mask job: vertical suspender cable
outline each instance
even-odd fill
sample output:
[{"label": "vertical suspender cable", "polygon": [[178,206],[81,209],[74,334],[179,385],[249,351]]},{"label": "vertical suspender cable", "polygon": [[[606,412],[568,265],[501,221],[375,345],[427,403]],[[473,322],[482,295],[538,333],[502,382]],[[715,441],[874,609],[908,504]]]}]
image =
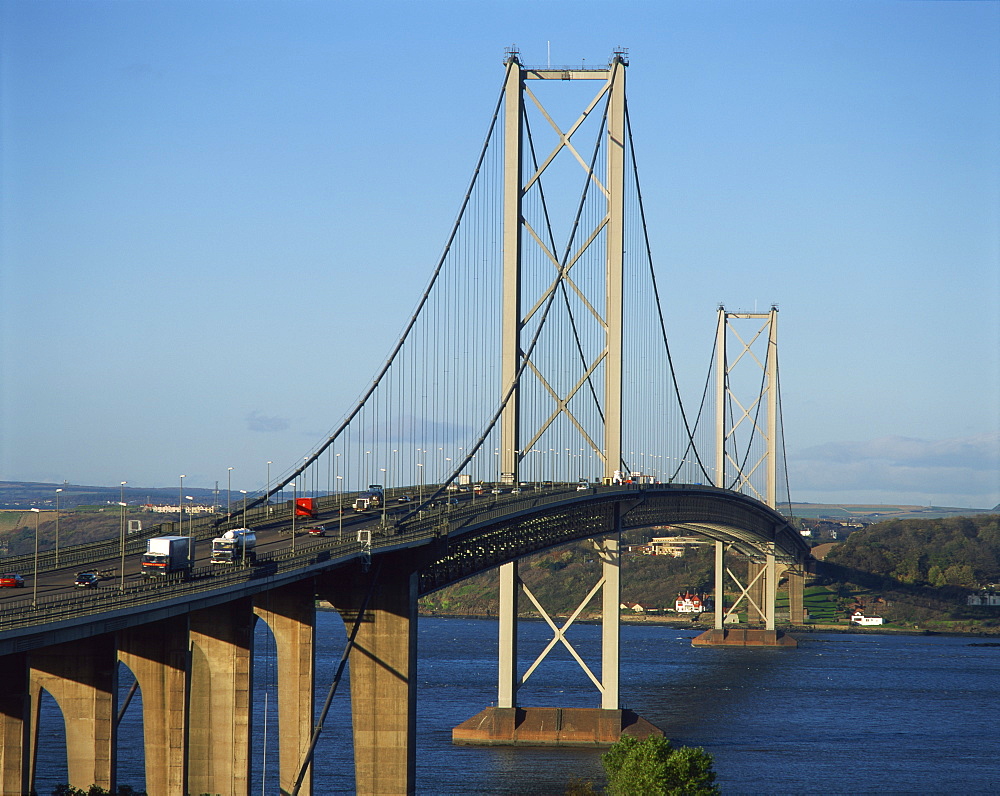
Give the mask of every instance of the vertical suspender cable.
[{"label": "vertical suspender cable", "polygon": [[628,104],[626,99],[625,106],[625,117],[630,149],[633,153],[632,162],[639,210],[648,259],[652,286],[656,304],[659,309],[659,320],[662,338],[668,360],[674,389],[689,442],[688,450],[693,450],[703,474],[708,479],[708,471],[702,462],[693,438],[693,432],[687,420],[680,394],[666,333],[659,293],[652,265],[652,259],[641,191],[638,178],[637,163],[635,158]]}]

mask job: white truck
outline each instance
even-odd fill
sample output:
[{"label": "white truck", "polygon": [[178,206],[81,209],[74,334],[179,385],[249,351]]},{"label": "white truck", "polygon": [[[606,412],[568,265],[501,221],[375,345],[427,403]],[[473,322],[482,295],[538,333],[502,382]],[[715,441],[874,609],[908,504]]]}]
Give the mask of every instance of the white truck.
[{"label": "white truck", "polygon": [[193,564],[195,540],[191,537],[181,536],[164,536],[147,539],[147,552],[142,556],[141,569],[143,577],[160,577],[179,572],[188,574]]},{"label": "white truck", "polygon": [[211,560],[211,564],[232,564],[253,563],[256,558],[255,554],[256,536],[252,530],[247,528],[227,530],[221,537],[213,539]]}]

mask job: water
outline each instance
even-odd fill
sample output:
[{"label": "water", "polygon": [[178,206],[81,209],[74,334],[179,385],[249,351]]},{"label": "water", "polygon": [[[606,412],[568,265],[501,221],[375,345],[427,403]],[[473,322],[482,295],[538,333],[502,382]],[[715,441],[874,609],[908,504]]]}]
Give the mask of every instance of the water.
[{"label": "water", "polygon": [[[1000,647],[982,646],[984,640],[963,637],[804,634],[797,649],[745,649],[691,648],[692,632],[652,624],[622,627],[622,702],[661,728],[678,744],[703,747],[713,755],[722,793],[829,794],[1000,793],[1000,741],[995,724],[1000,697]],[[417,790],[422,794],[562,794],[570,777],[583,777],[604,785],[599,750],[455,747],[450,742],[451,728],[496,700],[496,622],[423,617],[419,623]],[[278,792],[273,640],[259,623],[255,667],[255,777],[252,793],[271,794]],[[317,750],[316,794],[353,793],[349,693],[346,681],[337,695]],[[563,649],[544,663],[522,690],[520,704],[598,707],[597,690]],[[40,737],[38,791],[43,795],[66,778],[61,726],[52,704],[47,704]],[[118,781],[143,788],[140,696],[136,696],[123,721]],[[343,624],[335,613],[320,616],[316,707],[321,706],[345,640]],[[522,672],[551,637],[547,626],[540,622],[521,623]],[[585,660],[599,666],[599,626],[575,625],[568,635]],[[123,670],[123,691],[132,678]]]}]

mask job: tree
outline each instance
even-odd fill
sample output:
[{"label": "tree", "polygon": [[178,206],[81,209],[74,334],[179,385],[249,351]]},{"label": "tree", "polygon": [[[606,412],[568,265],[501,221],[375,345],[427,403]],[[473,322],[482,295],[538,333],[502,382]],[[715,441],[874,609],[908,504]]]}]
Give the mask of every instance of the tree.
[{"label": "tree", "polygon": [[713,758],[702,749],[683,747],[675,750],[667,739],[660,737],[651,737],[641,741],[631,736],[624,736],[601,757],[608,779],[607,793],[613,796],[716,796],[720,790],[713,784],[716,776],[712,768]]}]

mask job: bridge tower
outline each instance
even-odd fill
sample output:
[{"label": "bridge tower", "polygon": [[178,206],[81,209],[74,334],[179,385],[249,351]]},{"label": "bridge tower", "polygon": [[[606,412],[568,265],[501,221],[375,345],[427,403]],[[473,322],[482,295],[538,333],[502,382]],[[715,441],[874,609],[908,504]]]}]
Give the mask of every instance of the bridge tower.
[{"label": "bridge tower", "polygon": [[[606,483],[622,465],[622,429],[625,140],[625,51],[617,51],[606,68],[545,69],[524,67],[513,49],[506,60],[504,144],[502,369],[501,383],[505,404],[501,416],[501,481],[513,485],[519,484],[519,462],[560,414],[565,416],[600,459]],[[524,247],[536,243],[544,250],[556,273],[541,297],[532,297],[532,312],[566,282],[584,250],[604,240],[604,295],[589,302],[603,330],[603,347],[574,389],[563,395],[546,383],[555,404],[551,414],[536,428],[525,428],[521,411],[522,389],[526,372],[544,382],[543,364],[533,358],[522,302],[524,294]],[[513,732],[518,722],[518,689],[549,650],[522,676],[517,667],[517,620],[519,595],[524,591],[555,632],[550,648],[560,641],[572,652],[601,693],[601,711],[586,719],[577,716],[577,721],[600,728],[610,741],[616,740],[622,728],[619,694],[620,519],[617,515],[606,536],[595,540],[603,576],[577,610],[581,612],[598,590],[602,592],[602,662],[599,680],[579,658],[563,634],[572,620],[558,629],[519,579],[516,561],[500,566],[498,717],[490,719],[494,741]],[[521,210],[526,195],[561,151],[568,150],[587,171],[587,183],[597,183],[604,197],[603,214],[581,248],[558,259],[553,249],[543,246]],[[567,81],[602,81],[596,97],[569,130],[560,130],[525,82],[530,80]],[[533,174],[525,176],[525,95],[537,105],[558,134],[559,145]],[[591,439],[569,407],[573,393],[603,366],[603,440]],[[605,125],[602,129],[605,172],[599,176],[574,147],[571,137],[605,96]]]},{"label": "bridge tower", "polygon": [[[716,383],[715,486],[741,492],[748,491],[772,508],[776,508],[777,482],[778,432],[777,306],[772,306],[768,313],[729,312],[720,305],[718,312],[716,347]],[[753,381],[755,389],[751,400],[741,399],[734,385],[734,375],[740,367],[749,368],[763,377],[762,382]],[[741,458],[734,443],[740,429],[747,429],[747,435],[763,439],[763,448],[748,445],[746,454]],[[741,335],[736,322],[744,320],[763,321],[752,335]],[[754,346],[761,339],[766,340],[766,349],[761,360]],[[764,476],[763,490],[753,478],[761,469]],[[739,342],[731,358],[728,342],[731,338]],[[766,402],[764,423],[760,422],[761,402]]]},{"label": "bridge tower", "polygon": [[[542,69],[522,67],[516,50],[509,50],[506,62],[504,133],[503,224],[503,302],[501,345],[501,384],[505,404],[501,416],[501,480],[512,485],[518,481],[518,464],[558,415],[565,415],[587,440],[602,461],[605,478],[609,479],[622,465],[622,390],[625,170],[626,119],[625,114],[625,75],[627,63],[624,51],[617,51],[607,68]],[[564,283],[572,280],[571,271],[588,248],[603,239],[605,252],[604,296],[592,299],[590,308],[605,308],[598,320],[604,331],[604,347],[588,370],[586,378],[599,366],[604,366],[603,439],[600,444],[590,439],[568,407],[572,394],[559,395],[550,387],[555,404],[554,412],[535,429],[522,428],[521,399],[525,373],[533,373],[544,380],[543,364],[532,356],[530,341],[524,339],[527,320],[522,309],[525,237],[542,248],[557,274],[535,301],[532,313]],[[586,163],[570,140],[605,93],[607,97],[605,141],[605,175],[597,176],[592,163],[584,166],[591,181],[596,181],[606,200],[605,211],[579,249],[560,257],[539,239],[540,232],[531,228],[521,210],[527,192],[537,188],[543,174],[565,149],[582,164]],[[567,131],[556,128],[561,143],[535,171],[525,180],[525,93],[541,108],[539,101],[526,87],[527,80],[604,81],[595,99]],[[542,109],[551,126],[557,127],[551,117]]]},{"label": "bridge tower", "polygon": [[[777,327],[778,308],[772,305],[767,313],[727,311],[723,305],[718,308],[716,340],[715,400],[716,412],[714,486],[749,494],[775,510],[777,505],[779,410]],[[705,644],[711,639],[726,638],[724,631],[726,621],[744,603],[750,622],[763,624],[766,634],[776,634],[775,608],[777,584],[781,574],[772,543],[757,557],[748,559],[746,578],[742,581],[726,564],[727,545],[718,539],[715,543],[714,634],[706,634]],[[802,615],[802,591],[804,572],[801,567],[791,567],[788,571],[791,616]],[[723,606],[724,580],[727,574],[740,590],[740,595],[728,609]]]}]

